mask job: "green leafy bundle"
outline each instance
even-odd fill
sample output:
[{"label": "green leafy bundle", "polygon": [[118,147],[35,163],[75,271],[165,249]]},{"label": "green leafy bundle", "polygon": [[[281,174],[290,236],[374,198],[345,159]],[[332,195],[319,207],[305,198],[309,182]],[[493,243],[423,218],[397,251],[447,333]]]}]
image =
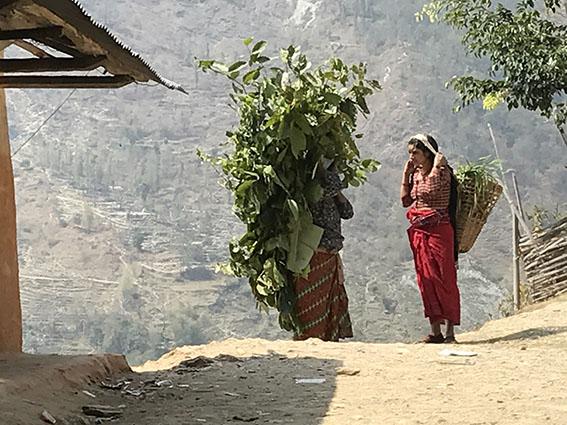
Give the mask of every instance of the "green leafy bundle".
[{"label": "green leafy bundle", "polygon": [[497,176],[499,171],[500,161],[488,157],[484,157],[474,162],[467,162],[458,166],[455,175],[458,182],[461,187],[470,184],[474,194],[473,201],[473,207],[470,212],[476,211],[478,205],[486,201],[485,200],[489,197],[488,193],[494,184],[498,184]]},{"label": "green leafy bundle", "polygon": [[366,173],[378,169],[378,162],[372,159],[361,159],[355,140],[363,136],[355,133],[358,112],[369,113],[365,98],[381,88],[378,82],[366,80],[366,66],[362,64],[348,66],[336,57],[313,69],[306,56],[293,46],[281,50],[280,56],[283,66],[272,65],[275,60],[264,55],[266,41],[254,43],[251,38],[243,40],[249,51],[249,59],[227,64],[214,60],[199,60],[198,65],[200,69],[222,75],[230,80],[232,87],[230,95],[239,119],[238,126],[227,133],[228,141],[235,150],[220,157],[211,157],[199,151],[200,157],[221,168],[224,175],[224,184],[234,195],[234,212],[246,226],[246,233],[229,243],[230,259],[224,270],[240,277],[247,277],[259,308],[276,307],[279,311],[280,326],[287,330],[300,330],[294,314],[293,278],[308,273],[310,260],[321,239],[323,230],[314,224],[309,207],[320,199],[323,191],[315,176],[324,158],[332,159],[347,185],[358,186],[366,180]]}]

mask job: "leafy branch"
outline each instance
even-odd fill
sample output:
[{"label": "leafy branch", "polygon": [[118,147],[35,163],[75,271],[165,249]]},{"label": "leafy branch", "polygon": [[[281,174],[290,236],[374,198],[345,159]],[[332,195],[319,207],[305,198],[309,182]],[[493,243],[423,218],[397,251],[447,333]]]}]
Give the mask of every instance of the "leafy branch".
[{"label": "leafy branch", "polygon": [[[456,110],[480,100],[486,109],[492,109],[505,102],[509,110],[521,107],[553,120],[563,140],[567,146],[565,130],[567,115],[567,26],[556,23],[552,18],[565,4],[560,0],[522,0],[517,2],[515,8],[511,9],[490,0],[441,0],[429,2],[417,16],[419,20],[428,17],[433,22],[442,22],[463,32],[462,43],[470,54],[480,58],[489,58],[491,65],[486,79],[466,75],[453,77],[448,83],[460,96],[460,104],[456,106]],[[549,14],[543,13],[541,5]]]}]

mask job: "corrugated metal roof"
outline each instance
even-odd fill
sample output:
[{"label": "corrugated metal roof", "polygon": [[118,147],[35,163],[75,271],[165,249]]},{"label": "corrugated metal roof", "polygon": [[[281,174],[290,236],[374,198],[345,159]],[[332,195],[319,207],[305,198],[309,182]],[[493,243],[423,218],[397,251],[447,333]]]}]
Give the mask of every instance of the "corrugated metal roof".
[{"label": "corrugated metal roof", "polygon": [[[96,21],[85,9],[78,0],[22,0],[9,2],[8,6],[20,13],[14,15],[13,19],[17,19],[23,16],[31,17],[30,21],[26,21],[26,26],[35,21],[37,26],[54,25],[63,25],[65,35],[73,44],[74,48],[88,55],[93,53],[93,49],[106,51],[107,60],[102,65],[107,71],[116,75],[129,75],[136,81],[154,81],[168,88],[186,93],[182,86],[161,76],[145,59],[121,41],[104,25]],[[6,22],[6,26],[17,27],[23,24],[19,21]]]},{"label": "corrugated metal roof", "polygon": [[171,89],[180,91],[184,93],[187,93],[183,87],[176,83],[161,76],[142,56],[135,52],[128,46],[121,41],[113,34],[110,31],[106,26],[96,21],[83,7],[78,0],[53,0],[59,2],[68,1],[74,4],[86,18],[88,18],[92,25],[102,30],[121,48],[144,65],[152,76],[152,80],[157,82]]}]

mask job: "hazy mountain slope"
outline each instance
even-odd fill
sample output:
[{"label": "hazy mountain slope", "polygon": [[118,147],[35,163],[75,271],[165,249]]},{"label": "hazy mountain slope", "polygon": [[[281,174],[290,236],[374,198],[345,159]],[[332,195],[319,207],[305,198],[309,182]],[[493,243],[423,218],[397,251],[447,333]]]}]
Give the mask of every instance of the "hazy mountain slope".
[{"label": "hazy mountain slope", "polygon": [[[102,350],[126,351],[140,358],[176,345],[235,335],[274,337],[281,334],[274,323],[255,312],[246,285],[213,275],[206,270],[226,256],[226,241],[241,228],[231,214],[229,196],[218,184],[215,172],[198,161],[194,149],[217,150],[225,131],[236,119],[228,105],[224,80],[195,72],[193,57],[209,57],[232,60],[246,51],[240,40],[250,35],[270,41],[270,54],[290,43],[298,43],[315,63],[335,54],[351,62],[368,61],[370,76],[381,80],[385,89],[370,100],[372,114],[359,122],[365,136],[360,145],[364,153],[380,160],[383,166],[362,189],[348,191],[358,215],[345,225],[346,242],[344,260],[358,338],[399,340],[419,336],[423,322],[406,239],[404,211],[398,204],[398,183],[408,135],[422,130],[434,133],[452,163],[493,153],[486,125],[492,122],[506,167],[516,169],[526,203],[552,206],[567,201],[566,153],[551,125],[531,114],[500,109],[488,114],[473,106],[456,115],[450,111],[455,96],[443,86],[451,74],[484,69],[482,63],[464,56],[455,34],[440,26],[414,22],[418,1],[356,1],[346,5],[339,1],[167,1],[84,1],[87,10],[152,63],[165,76],[188,88],[189,97],[157,87],[134,86],[114,91],[77,91],[45,128],[15,156],[19,211],[22,288],[26,318],[26,346],[31,351]],[[509,286],[510,226],[507,206],[501,200],[474,250],[463,258],[460,274],[465,326],[471,326],[497,314],[497,307]],[[13,148],[17,149],[68,93],[12,90],[8,94]],[[61,276],[80,276],[101,281],[93,291],[88,280],[72,278],[77,291],[59,295],[67,287]],[[47,240],[60,240],[57,246],[44,246]],[[53,280],[33,280],[24,276],[39,276]]]}]

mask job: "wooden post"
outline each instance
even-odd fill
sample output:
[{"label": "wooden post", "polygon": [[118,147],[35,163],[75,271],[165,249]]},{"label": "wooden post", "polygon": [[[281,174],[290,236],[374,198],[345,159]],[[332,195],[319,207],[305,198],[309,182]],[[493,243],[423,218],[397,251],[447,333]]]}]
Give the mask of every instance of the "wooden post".
[{"label": "wooden post", "polygon": [[514,173],[513,176],[514,189],[516,198],[515,203],[508,191],[500,156],[498,152],[498,148],[491,125],[488,124],[489,132],[494,146],[496,157],[498,161],[502,177],[501,183],[503,188],[503,192],[509,204],[513,220],[512,235],[513,275],[513,302],[514,310],[517,311],[521,308],[520,289],[520,251],[519,247],[520,231],[520,225],[531,241],[532,235],[530,230],[525,220],[516,180]]},{"label": "wooden post", "polygon": [[513,296],[514,310],[517,311],[521,308],[520,292],[520,272],[519,239],[519,221],[517,216],[513,215],[512,243],[513,255]]},{"label": "wooden post", "polygon": [[496,158],[499,162],[500,171],[502,175],[502,179],[497,179],[503,188],[503,193],[508,202],[513,216],[515,215],[519,220],[519,224],[530,240],[534,239],[533,238],[529,227],[525,221],[522,214],[520,214],[519,210],[516,206],[508,190],[506,182],[504,178],[504,172],[500,155],[499,156],[496,140],[493,133],[492,128],[490,124],[488,125],[489,132],[495,149]]},{"label": "wooden post", "polygon": [[[11,353],[22,351],[22,323],[19,288],[16,224],[16,212],[14,183],[8,127],[6,100],[4,89],[0,89],[0,230],[0,352]],[[0,58],[3,58],[3,47],[0,51]]]},{"label": "wooden post", "polygon": [[[520,289],[520,251],[519,242],[520,238],[519,221],[520,218],[514,213],[513,218],[513,290],[514,308],[516,312],[521,308]],[[517,206],[522,219],[525,219],[517,182],[515,173],[512,173],[512,178],[516,201]]]}]

